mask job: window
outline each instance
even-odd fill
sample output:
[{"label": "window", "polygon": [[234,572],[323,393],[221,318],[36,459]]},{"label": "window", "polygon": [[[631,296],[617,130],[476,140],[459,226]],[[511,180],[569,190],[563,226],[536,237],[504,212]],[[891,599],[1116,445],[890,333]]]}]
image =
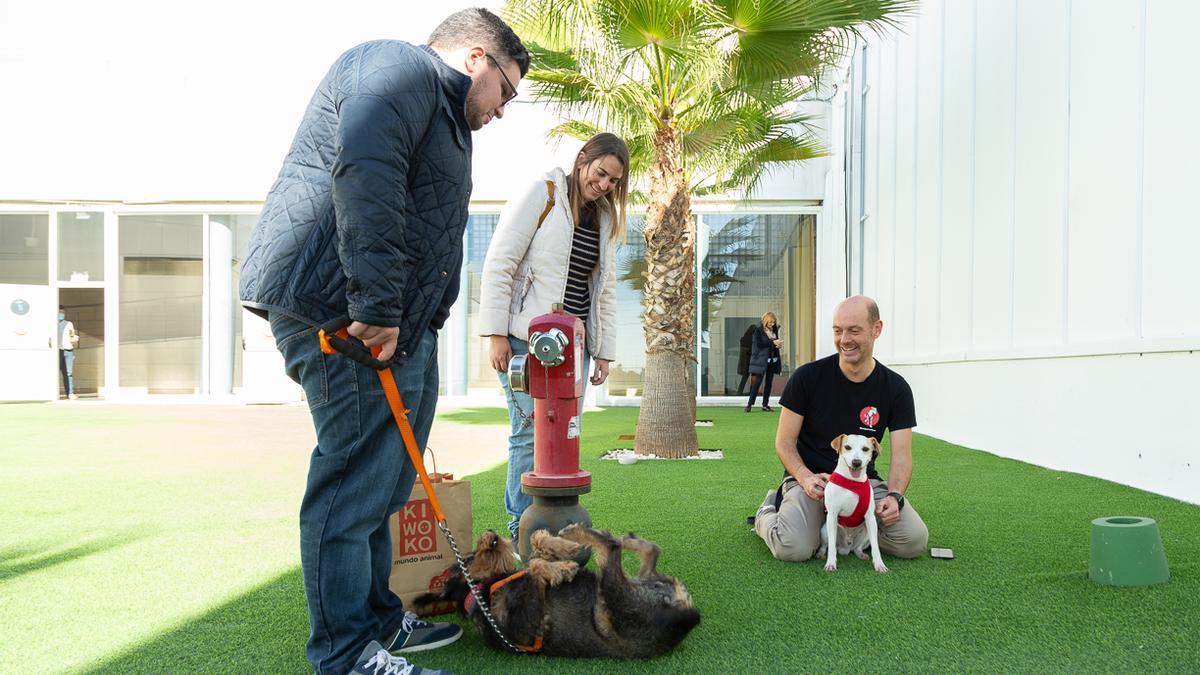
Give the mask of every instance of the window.
[{"label": "window", "polygon": [[747,328],[759,324],[764,313],[773,312],[778,318],[784,344],[781,353],[784,378],[776,378],[776,394],[780,391],[792,369],[812,358],[813,352],[811,319],[815,300],[813,252],[811,244],[816,216],[791,214],[773,215],[746,213],[742,214],[707,214],[702,217],[699,238],[704,256],[697,273],[697,283],[701,289],[700,312],[700,395],[737,395],[742,384],[738,366],[741,339]]},{"label": "window", "polygon": [[104,223],[104,214],[100,212],[81,212],[62,212],[58,214],[58,281],[63,282],[78,282],[103,281]]},{"label": "window", "polygon": [[48,216],[44,214],[0,214],[0,283],[9,284],[38,285],[49,285],[48,247]]},{"label": "window", "polygon": [[120,291],[120,386],[144,388],[150,393],[198,393],[200,385],[202,296],[203,292],[202,215],[127,215],[119,219]]}]

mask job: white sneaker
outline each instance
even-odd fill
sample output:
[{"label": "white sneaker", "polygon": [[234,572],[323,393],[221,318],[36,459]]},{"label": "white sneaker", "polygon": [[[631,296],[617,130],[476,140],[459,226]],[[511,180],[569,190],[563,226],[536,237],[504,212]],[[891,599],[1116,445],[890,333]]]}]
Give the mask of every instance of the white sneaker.
[{"label": "white sneaker", "polygon": [[757,521],[766,514],[774,514],[777,510],[775,505],[776,489],[772,489],[767,491],[766,495],[762,504],[754,516],[752,525],[756,525]]}]

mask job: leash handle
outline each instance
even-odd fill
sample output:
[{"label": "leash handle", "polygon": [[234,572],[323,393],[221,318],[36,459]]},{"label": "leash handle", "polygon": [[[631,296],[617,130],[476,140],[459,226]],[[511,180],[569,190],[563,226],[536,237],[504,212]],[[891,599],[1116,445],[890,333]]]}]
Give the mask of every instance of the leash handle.
[{"label": "leash handle", "polygon": [[378,371],[386,370],[392,365],[390,361],[384,361],[377,359],[379,348],[368,349],[352,342],[346,328],[350,323],[348,317],[340,317],[331,321],[320,328],[318,335],[322,351],[327,354],[340,353],[360,364]]}]

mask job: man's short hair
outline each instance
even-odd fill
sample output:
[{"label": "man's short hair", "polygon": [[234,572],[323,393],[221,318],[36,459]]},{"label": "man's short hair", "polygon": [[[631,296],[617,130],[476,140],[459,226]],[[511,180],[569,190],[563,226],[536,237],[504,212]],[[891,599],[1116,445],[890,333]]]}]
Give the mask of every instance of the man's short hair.
[{"label": "man's short hair", "polygon": [[520,39],[500,17],[483,8],[469,8],[450,15],[432,32],[428,39],[428,46],[450,50],[480,44],[493,53],[493,58],[515,62],[518,66],[522,77],[527,74],[530,63],[530,56]]},{"label": "man's short hair", "polygon": [[859,295],[846,298],[837,305],[837,310],[853,301],[857,301],[861,300],[864,305],[867,312],[868,323],[872,325],[880,320],[880,314],[878,304],[871,297],[863,295]]},{"label": "man's short hair", "polygon": [[872,299],[868,297],[865,297],[868,314],[868,321],[872,325],[880,320],[880,312],[877,303]]}]

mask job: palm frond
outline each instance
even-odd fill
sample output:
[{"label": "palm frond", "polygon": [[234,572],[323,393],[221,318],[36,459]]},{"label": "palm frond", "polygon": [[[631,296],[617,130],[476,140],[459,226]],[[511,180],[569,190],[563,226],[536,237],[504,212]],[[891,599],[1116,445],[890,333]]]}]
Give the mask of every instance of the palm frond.
[{"label": "palm frond", "polygon": [[740,190],[747,196],[751,195],[758,187],[766,174],[778,167],[823,156],[826,154],[818,140],[810,136],[781,135],[765,142],[736,159],[726,170],[723,178],[704,185],[699,185],[694,188],[697,194],[717,194]]},{"label": "palm frond", "polygon": [[736,80],[748,84],[765,80],[799,77],[818,77],[825,66],[838,62],[844,54],[848,38],[858,34],[866,27],[877,31],[897,25],[898,16],[913,12],[918,5],[915,0],[713,0],[725,19],[728,35],[736,40]]},{"label": "palm frond", "polygon": [[507,2],[500,15],[516,33],[526,39],[537,43],[550,50],[563,51],[580,47],[594,22],[593,3],[589,0],[518,0]]},{"label": "palm frond", "polygon": [[684,173],[700,193],[755,189],[766,171],[822,155],[811,117],[800,112],[796,103],[818,87],[826,70],[838,62],[851,39],[865,30],[879,30],[896,25],[897,17],[914,9],[916,0],[509,0],[503,15],[532,48],[534,66],[528,76],[535,98],[550,103],[565,119],[550,135],[585,138],[601,130],[619,134],[630,148],[630,175],[636,182],[653,160],[656,129],[668,124],[679,132]]},{"label": "palm frond", "polygon": [[602,132],[603,130],[594,124],[585,120],[569,120],[554,127],[546,133],[548,138],[567,137],[585,141],[593,136]]},{"label": "palm frond", "polygon": [[580,67],[574,49],[554,50],[535,42],[527,41],[525,45],[531,56],[531,69],[548,70],[577,71]]}]

